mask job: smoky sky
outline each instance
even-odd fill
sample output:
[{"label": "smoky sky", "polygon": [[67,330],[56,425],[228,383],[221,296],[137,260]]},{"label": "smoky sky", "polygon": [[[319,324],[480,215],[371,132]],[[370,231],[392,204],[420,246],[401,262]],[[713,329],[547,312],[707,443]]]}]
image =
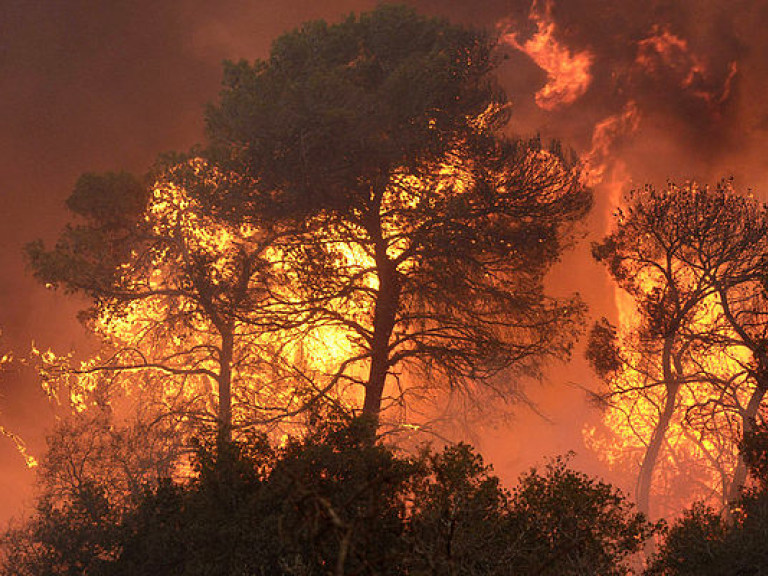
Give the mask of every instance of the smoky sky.
[{"label": "smoky sky", "polygon": [[[64,351],[90,346],[74,315],[83,302],[39,287],[24,267],[23,245],[39,237],[51,243],[68,218],[63,205],[78,175],[90,171],[120,170],[145,171],[161,151],[184,150],[203,140],[203,109],[218,96],[222,60],[264,58],[274,37],[311,19],[337,20],[349,13],[373,8],[374,1],[251,0],[91,1],[0,0],[0,219],[0,320],[4,346],[23,354],[32,341]],[[768,4],[760,1],[681,0],[556,0],[550,4],[556,40],[573,52],[592,54],[591,80],[585,93],[570,105],[544,111],[536,105],[535,94],[547,83],[547,73],[520,51],[506,46],[498,75],[513,104],[511,131],[559,138],[582,155],[591,149],[595,125],[635,104],[639,115],[637,126],[611,141],[611,158],[627,166],[628,186],[674,179],[695,178],[710,182],[732,174],[743,188],[768,189],[765,153],[768,140],[768,38],[763,33],[768,23]],[[510,426],[487,433],[486,447],[500,471],[518,470],[533,457],[525,437],[535,434],[550,439],[535,446],[538,453],[580,449],[579,426],[591,413],[581,399],[580,385],[587,385],[591,375],[578,357],[565,377],[554,371],[550,384],[532,392],[552,421],[542,426],[539,416],[519,415]],[[509,25],[525,40],[537,31],[529,0],[414,0],[411,4],[425,13],[496,31]],[[30,370],[19,367],[1,376],[0,423],[28,438],[31,450],[40,450],[51,413]],[[611,291],[603,272],[589,260],[586,242],[552,275],[553,290],[566,294],[578,288],[597,316],[611,312]],[[31,476],[8,443],[0,443],[0,515],[9,516],[29,493]],[[608,225],[606,192],[599,184],[595,189],[597,209],[589,221],[588,240],[600,236]],[[646,40],[665,33],[679,44],[668,56],[647,47],[643,65],[637,63]]]}]

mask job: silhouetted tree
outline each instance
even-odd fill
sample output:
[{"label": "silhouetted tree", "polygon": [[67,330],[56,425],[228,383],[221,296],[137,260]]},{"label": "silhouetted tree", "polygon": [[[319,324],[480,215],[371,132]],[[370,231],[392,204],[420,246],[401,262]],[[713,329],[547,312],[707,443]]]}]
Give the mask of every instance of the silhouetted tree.
[{"label": "silhouetted tree", "polygon": [[647,573],[651,576],[754,576],[764,574],[768,569],[768,543],[765,538],[768,531],[768,476],[766,466],[768,459],[768,429],[763,425],[753,425],[746,433],[740,447],[753,484],[731,503],[730,513],[725,516],[699,503],[687,510],[671,529]]},{"label": "silhouetted tree", "polygon": [[34,516],[25,524],[11,529],[2,536],[2,565],[0,572],[5,576],[73,576],[85,574],[104,574],[116,557],[122,537],[121,522],[121,510],[111,504],[105,494],[102,486],[86,483],[72,498],[59,503],[44,495],[37,503]]},{"label": "silhouetted tree", "polygon": [[208,200],[214,212],[235,222],[271,218],[293,228],[292,249],[287,249],[304,293],[303,305],[311,321],[335,326],[347,334],[361,369],[344,374],[344,378],[364,388],[363,413],[378,422],[389,376],[415,370],[427,375],[422,381],[466,389],[481,381],[502,390],[509,385],[498,374],[511,370],[536,373],[544,358],[565,356],[570,349],[582,305],[576,299],[558,300],[543,295],[542,278],[570,240],[571,225],[587,212],[591,202],[576,173],[557,149],[546,150],[536,141],[511,140],[501,135],[507,119],[508,102],[491,74],[496,63],[493,41],[487,34],[419,16],[406,7],[385,6],[334,25],[316,21],[277,39],[267,60],[227,65],[221,101],[207,112],[213,158],[254,180],[253,189],[225,190]]},{"label": "silhouetted tree", "polygon": [[490,474],[490,469],[467,445],[459,445],[429,457],[434,477],[414,495],[414,513],[409,526],[415,544],[408,565],[418,574],[504,575],[508,574],[545,575],[619,575],[631,573],[630,561],[642,548],[643,543],[659,530],[659,526],[648,523],[616,488],[567,467],[567,458],[556,458],[542,470],[533,469],[521,477],[511,494],[502,489],[497,478]]},{"label": "silhouetted tree", "polygon": [[[634,298],[638,313],[638,325],[619,339],[603,325],[593,332],[590,356],[610,384],[603,398],[618,403],[629,396],[645,402],[648,410],[658,403],[649,435],[638,478],[637,497],[640,510],[648,511],[653,474],[672,421],[677,421],[685,430],[687,441],[696,441],[723,478],[722,497],[734,497],[745,478],[745,466],[721,461],[734,452],[740,431],[731,424],[735,421],[748,431],[768,389],[765,341],[768,330],[768,309],[764,284],[768,246],[768,214],[763,206],[734,192],[727,181],[712,189],[690,184],[680,187],[671,184],[663,190],[649,188],[632,192],[618,215],[616,231],[594,247],[594,256],[605,263],[616,282]],[[712,452],[719,444],[727,454]]]}]

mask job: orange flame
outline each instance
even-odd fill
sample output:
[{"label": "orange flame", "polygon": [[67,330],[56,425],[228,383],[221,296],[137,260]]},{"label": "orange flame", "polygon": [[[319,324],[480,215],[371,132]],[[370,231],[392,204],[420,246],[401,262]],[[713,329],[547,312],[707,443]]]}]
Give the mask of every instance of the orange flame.
[{"label": "orange flame", "polygon": [[[736,446],[723,431],[733,430],[734,423],[726,410],[706,414],[708,425],[703,427],[690,424],[701,410],[705,410],[709,399],[718,394],[716,387],[702,380],[685,383],[677,393],[675,414],[666,432],[664,444],[653,476],[654,512],[661,517],[674,515],[695,500],[704,500],[715,506],[721,505],[727,494],[726,486],[736,466],[739,455]],[[605,407],[601,423],[584,425],[582,431],[585,444],[611,468],[633,475],[658,422],[667,392],[664,386],[659,384],[661,376],[648,373],[649,368],[638,369],[627,367],[611,378],[611,390],[618,391]],[[727,346],[696,357],[698,368],[723,379],[732,378],[734,401],[745,406],[751,393],[745,378],[733,379],[733,374],[738,374],[749,360],[749,352],[736,346]],[[631,296],[617,294],[617,306],[619,310],[619,330],[625,342],[640,318]],[[712,323],[720,303],[714,296],[701,304],[694,321],[698,326]],[[630,357],[630,364],[640,365],[642,352],[625,351]],[[646,278],[646,289],[650,290],[655,284],[651,278]]]},{"label": "orange flame", "polygon": [[525,53],[542,69],[547,73],[547,84],[536,93],[535,100],[538,106],[545,110],[553,110],[573,103],[587,91],[592,79],[590,72],[594,57],[590,51],[573,52],[555,39],[556,27],[551,14],[551,0],[546,0],[542,11],[537,0],[533,1],[529,18],[536,23],[537,31],[531,38],[521,43],[516,32],[508,31],[502,35],[502,41]]},{"label": "orange flame", "polygon": [[738,72],[737,62],[730,62],[727,76],[722,87],[715,87],[711,77],[711,72],[704,60],[690,49],[687,41],[674,34],[667,28],[655,27],[652,35],[638,43],[638,51],[635,63],[650,75],[657,75],[664,71],[670,72],[677,77],[680,87],[711,105],[723,104],[730,97],[733,81]]},{"label": "orange flame", "polygon": [[593,131],[590,151],[585,155],[584,164],[584,177],[586,185],[593,186],[600,184],[604,179],[612,160],[611,155],[612,149],[617,140],[626,135],[635,132],[639,126],[640,114],[637,105],[634,101],[629,101],[620,113],[606,118],[596,124]]}]

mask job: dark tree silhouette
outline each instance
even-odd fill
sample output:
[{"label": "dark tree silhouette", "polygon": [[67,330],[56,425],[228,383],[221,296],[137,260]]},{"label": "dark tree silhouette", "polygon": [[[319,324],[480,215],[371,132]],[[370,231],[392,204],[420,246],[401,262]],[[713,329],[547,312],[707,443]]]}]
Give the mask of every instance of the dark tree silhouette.
[{"label": "dark tree silhouette", "polygon": [[[619,400],[628,392],[663,390],[659,411],[640,468],[636,499],[641,510],[648,512],[654,470],[673,416],[703,439],[709,433],[730,439],[725,444],[735,448],[739,432],[727,424],[735,419],[748,431],[765,395],[768,360],[764,344],[768,329],[768,309],[764,284],[768,246],[768,214],[763,206],[734,192],[727,181],[712,189],[691,184],[680,187],[671,184],[663,190],[648,188],[631,193],[618,217],[617,230],[593,248],[596,259],[605,262],[617,283],[634,297],[640,318],[636,331],[613,343],[614,355],[606,345],[616,337],[604,325],[593,332],[591,357],[610,384],[604,398]],[[725,465],[720,471],[724,478],[723,498],[735,497],[746,476],[743,462],[738,462],[735,471]],[[695,392],[681,399],[682,387],[688,387]],[[719,462],[718,454],[709,454],[713,463]]]},{"label": "dark tree silhouette", "polygon": [[514,574],[623,576],[630,574],[627,560],[655,530],[614,488],[569,469],[562,458],[541,471],[531,470],[511,494],[504,489],[491,470],[469,446],[461,444],[408,457],[379,442],[370,442],[369,422],[327,423],[302,438],[292,438],[278,449],[261,440],[210,451],[200,448],[195,474],[184,483],[166,481],[147,487],[139,502],[127,509],[112,506],[99,485],[86,485],[58,508],[42,503],[35,517],[25,526],[9,533],[3,542],[3,576],[97,573],[106,576],[141,574],[213,575],[258,574],[292,575],[349,574],[404,576],[408,574],[499,576]]},{"label": "dark tree silhouette", "polygon": [[494,42],[488,35],[420,16],[405,7],[386,6],[331,26],[319,21],[276,39],[268,60],[227,65],[221,101],[208,112],[208,126],[213,145],[210,157],[251,177],[257,185],[208,199],[214,213],[237,222],[270,218],[294,230],[288,252],[304,293],[305,316],[315,322],[333,325],[347,333],[362,369],[348,371],[343,378],[364,388],[363,413],[378,422],[389,376],[408,371],[427,375],[421,380],[466,389],[478,381],[505,388],[499,373],[512,370],[536,372],[542,360],[568,354],[582,307],[576,299],[558,300],[543,295],[542,278],[571,240],[572,224],[585,214],[591,202],[575,171],[556,149],[546,150],[536,141],[511,140],[500,134],[507,121],[507,100],[491,75],[495,65]]}]

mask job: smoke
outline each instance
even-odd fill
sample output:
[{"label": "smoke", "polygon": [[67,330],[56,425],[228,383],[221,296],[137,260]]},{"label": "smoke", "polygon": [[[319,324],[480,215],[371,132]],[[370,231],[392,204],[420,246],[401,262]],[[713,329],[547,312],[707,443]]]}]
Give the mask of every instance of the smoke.
[{"label": "smoke", "polygon": [[[513,120],[513,129],[524,132],[539,130],[546,136],[558,137],[577,149],[585,163],[585,178],[595,188],[596,206],[590,225],[589,239],[596,239],[607,231],[623,192],[646,183],[661,184],[668,179],[680,182],[688,179],[710,183],[731,175],[740,189],[755,188],[756,196],[765,199],[765,163],[761,157],[765,147],[767,105],[763,96],[767,51],[761,30],[768,21],[768,9],[753,2],[672,2],[654,1],[617,3],[593,0],[546,2],[534,0],[527,15],[497,19],[501,41],[511,49],[510,61],[520,68],[519,56],[528,57],[543,73],[536,84],[508,83],[521,120]],[[585,295],[595,317],[606,314],[616,322],[631,316],[631,302],[608,283],[603,271],[592,269],[587,251],[582,245],[551,278],[554,286],[567,285]],[[582,452],[580,428],[598,414],[576,409],[584,403],[565,386],[570,381],[589,386],[592,376],[586,368],[573,361],[566,369],[550,373],[557,394],[542,394],[541,409],[556,412],[566,396],[573,409],[560,415],[556,437],[570,429],[573,447]],[[526,422],[526,433],[542,428],[534,422]],[[570,417],[573,412],[584,418],[580,424]],[[510,436],[523,430],[518,426],[509,430]]]}]

